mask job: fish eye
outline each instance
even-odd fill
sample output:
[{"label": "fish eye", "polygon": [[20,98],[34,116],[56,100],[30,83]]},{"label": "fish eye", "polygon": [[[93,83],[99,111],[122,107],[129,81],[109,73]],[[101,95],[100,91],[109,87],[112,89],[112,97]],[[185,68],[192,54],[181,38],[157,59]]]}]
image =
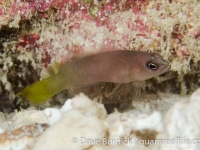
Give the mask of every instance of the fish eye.
[{"label": "fish eye", "polygon": [[158,66],[154,63],[150,62],[149,62],[145,65],[150,69],[155,71],[156,69],[157,71]]}]

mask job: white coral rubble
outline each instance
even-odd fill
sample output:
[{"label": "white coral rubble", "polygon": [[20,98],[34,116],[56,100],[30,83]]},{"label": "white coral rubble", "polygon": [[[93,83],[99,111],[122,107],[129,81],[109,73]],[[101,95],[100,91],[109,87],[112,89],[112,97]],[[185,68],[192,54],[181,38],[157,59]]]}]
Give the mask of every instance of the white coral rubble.
[{"label": "white coral rubble", "polygon": [[[23,119],[23,113],[19,116],[19,120],[12,122],[22,126],[17,129],[9,130],[9,129],[0,135],[0,149],[4,150],[9,149],[14,150],[18,149],[25,150],[29,149],[34,150],[45,150],[43,149],[53,150],[57,149],[62,150],[73,149],[77,150],[86,149],[95,149],[104,150],[113,148],[120,149],[129,149],[133,148],[139,150],[164,149],[189,149],[194,150],[198,149],[198,144],[193,141],[199,137],[200,133],[199,127],[200,123],[200,119],[198,116],[200,109],[199,110],[200,96],[200,88],[191,96],[190,100],[186,99],[181,100],[181,97],[171,109],[165,115],[161,115],[161,112],[156,111],[151,114],[138,113],[138,111],[130,111],[122,113],[116,111],[108,115],[103,105],[91,100],[83,94],[79,94],[65,103],[61,109],[53,108],[49,108],[42,111],[38,111],[37,116],[27,117],[27,122],[36,122],[31,125],[23,125],[20,121],[24,122]],[[179,137],[180,140],[189,139],[194,143],[190,144],[185,143],[179,144],[176,139],[174,144],[167,144],[160,140],[165,139],[174,139]],[[41,123],[35,124],[37,121],[36,117],[46,117],[50,126],[47,130],[47,126]],[[167,93],[166,98],[171,99]],[[163,94],[163,99],[165,99],[165,93]],[[147,147],[144,145],[150,145]],[[159,141],[160,143],[155,143]]]}]

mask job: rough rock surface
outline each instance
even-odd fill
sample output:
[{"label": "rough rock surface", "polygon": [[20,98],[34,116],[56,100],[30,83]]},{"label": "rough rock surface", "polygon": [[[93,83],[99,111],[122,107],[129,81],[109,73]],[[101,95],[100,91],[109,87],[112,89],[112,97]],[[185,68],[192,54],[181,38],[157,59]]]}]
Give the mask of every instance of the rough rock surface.
[{"label": "rough rock surface", "polygon": [[[97,150],[122,149],[127,150],[131,149],[142,150],[147,150],[160,149],[165,150],[169,149],[178,150],[178,149],[182,150],[186,149],[197,150],[199,146],[196,139],[198,139],[200,134],[199,125],[200,125],[199,110],[200,89],[198,89],[189,99],[188,96],[170,95],[162,93],[162,100],[157,99],[148,101],[144,101],[148,107],[144,107],[143,99],[141,99],[141,106],[137,103],[138,107],[121,113],[116,111],[110,114],[107,114],[105,109],[102,104],[92,101],[86,96],[83,94],[78,95],[73,98],[66,101],[62,108],[48,108],[43,111],[44,113],[41,111],[34,110],[35,117],[31,114],[29,118],[24,117],[25,109],[21,113],[17,112],[10,118],[10,122],[18,127],[12,130],[8,129],[0,135],[0,137],[4,137],[0,144],[2,150],[3,150],[10,145],[14,145],[16,143],[21,146],[21,150],[32,150],[44,149],[53,150],[58,149],[63,150],[70,149],[81,150],[79,149]],[[38,122],[37,117],[47,118],[49,126],[46,130],[40,130],[39,134],[37,133],[39,128],[35,128],[34,124]],[[160,109],[151,113],[149,111],[149,107],[155,108],[155,101],[158,108],[162,108],[165,102],[165,109]],[[28,123],[32,122],[32,125],[22,125],[25,119]],[[15,150],[14,146],[10,147],[10,149]],[[37,124],[37,126],[41,126],[43,124]],[[23,130],[27,128],[29,132]],[[4,136],[9,133],[9,136]],[[4,120],[1,125],[5,123]],[[27,109],[27,115],[29,112]],[[194,142],[189,144],[188,142]],[[18,119],[16,120],[16,115]]]}]

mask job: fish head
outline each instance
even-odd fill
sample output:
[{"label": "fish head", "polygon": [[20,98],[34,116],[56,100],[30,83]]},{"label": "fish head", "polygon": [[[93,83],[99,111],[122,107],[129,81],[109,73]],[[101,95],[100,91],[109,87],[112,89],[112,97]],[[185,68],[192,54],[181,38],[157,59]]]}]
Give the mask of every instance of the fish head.
[{"label": "fish head", "polygon": [[140,66],[139,73],[137,74],[136,75],[137,80],[146,80],[160,75],[165,73],[169,71],[171,67],[163,58],[163,57],[156,53],[143,53],[140,57],[138,61],[139,62],[138,66]]}]

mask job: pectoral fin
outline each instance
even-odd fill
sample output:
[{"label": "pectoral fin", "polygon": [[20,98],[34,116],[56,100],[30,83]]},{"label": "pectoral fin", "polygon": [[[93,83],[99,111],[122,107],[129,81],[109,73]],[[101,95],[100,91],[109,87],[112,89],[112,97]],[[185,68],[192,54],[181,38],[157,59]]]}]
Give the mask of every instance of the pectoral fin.
[{"label": "pectoral fin", "polygon": [[139,99],[141,95],[142,87],[143,87],[145,82],[143,81],[135,81],[131,84],[133,84],[133,96],[134,94],[133,99],[135,100]]}]

